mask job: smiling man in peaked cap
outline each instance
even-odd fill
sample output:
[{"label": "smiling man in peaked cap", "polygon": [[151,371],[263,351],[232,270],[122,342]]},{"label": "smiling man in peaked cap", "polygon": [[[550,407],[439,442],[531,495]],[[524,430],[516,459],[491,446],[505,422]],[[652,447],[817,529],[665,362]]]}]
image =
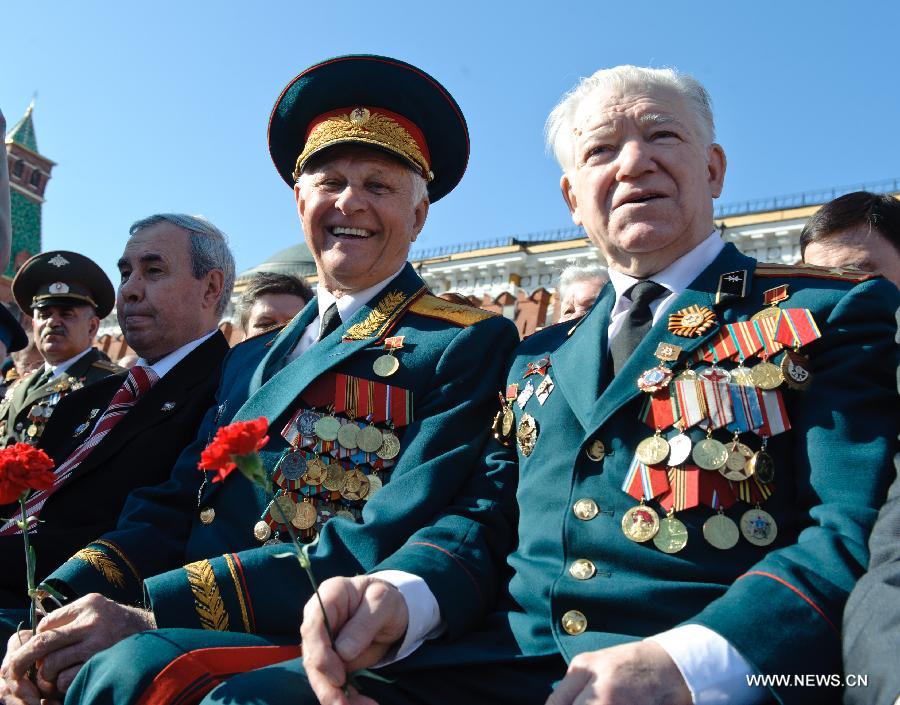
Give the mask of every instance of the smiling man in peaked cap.
[{"label": "smiling man in peaked cap", "polygon": [[[305,542],[319,538],[310,556],[318,577],[365,573],[450,504],[467,479],[489,430],[505,363],[519,336],[510,321],[474,307],[450,303],[432,295],[406,258],[423,228],[430,206],[448,194],[461,179],[469,156],[468,132],[460,109],[446,89],[419,68],[385,56],[346,56],[316,64],[291,81],[277,100],[269,124],[269,146],[278,173],[292,190],[305,237],[317,265],[318,294],[283,330],[259,335],[233,348],[226,361],[216,401],[192,444],[180,458],[165,489],[133,493],[117,529],[89,547],[118,568],[124,579],[116,585],[94,566],[76,557],[47,580],[69,595],[84,596],[46,618],[33,647],[25,646],[3,673],[23,673],[29,662],[42,660],[41,676],[63,689],[90,655],[137,631],[156,628],[128,639],[90,660],[68,692],[68,702],[173,702],[184,689],[196,696],[233,672],[297,655],[301,609],[312,589],[296,560],[284,560],[287,518]],[[239,472],[216,484],[197,470],[198,457],[218,427],[263,416],[268,418],[270,441],[260,454],[277,494],[279,511]],[[22,679],[6,703],[34,701],[37,692]],[[146,594],[146,609],[122,606],[141,603]],[[201,670],[203,686],[194,689]]]}]

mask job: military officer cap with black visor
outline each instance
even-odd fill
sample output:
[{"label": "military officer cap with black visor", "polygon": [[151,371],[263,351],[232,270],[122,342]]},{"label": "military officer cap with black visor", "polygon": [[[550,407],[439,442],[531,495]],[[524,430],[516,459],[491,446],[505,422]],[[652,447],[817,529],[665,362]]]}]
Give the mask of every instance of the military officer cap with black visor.
[{"label": "military officer cap with black visor", "polygon": [[88,305],[94,308],[98,317],[103,318],[111,312],[115,302],[115,291],[108,277],[96,263],[83,255],[68,251],[51,251],[38,254],[26,261],[19,270],[12,284],[13,297],[24,312],[54,306],[81,306]]},{"label": "military officer cap with black visor", "polygon": [[276,101],[270,119],[268,135],[270,153],[281,178],[292,187],[308,162],[326,149],[342,144],[358,144],[385,152],[403,161],[427,181],[429,198],[432,203],[446,195],[457,185],[466,169],[469,153],[468,130],[461,110],[451,95],[434,79],[419,68],[393,58],[371,55],[348,55],[327,60],[308,68],[289,83]]}]

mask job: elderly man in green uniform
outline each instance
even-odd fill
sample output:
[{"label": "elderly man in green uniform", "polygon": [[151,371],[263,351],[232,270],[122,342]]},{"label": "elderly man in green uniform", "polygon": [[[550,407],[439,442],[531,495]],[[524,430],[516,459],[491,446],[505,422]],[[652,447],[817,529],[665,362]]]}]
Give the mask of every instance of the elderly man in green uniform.
[{"label": "elderly man in green uniform", "polygon": [[[133,493],[117,528],[60,568],[46,581],[71,597],[84,596],[46,617],[34,639],[6,659],[2,674],[13,692],[4,693],[5,703],[34,702],[39,695],[23,676],[31,662],[40,659],[39,682],[64,689],[91,654],[132,633],[156,627],[194,627],[183,645],[151,649],[148,658],[125,655],[129,674],[139,667],[145,675],[91,684],[99,699],[122,703],[139,694],[166,662],[195,647],[248,646],[238,657],[245,667],[297,655],[301,607],[312,591],[296,560],[283,560],[288,519],[304,540],[319,539],[311,558],[319,576],[365,573],[454,500],[487,437],[504,368],[519,337],[510,321],[476,308],[449,303],[432,295],[406,259],[411,245],[422,229],[430,206],[458,184],[468,159],[468,135],[462,112],[447,90],[420,69],[387,57],[350,56],[319,63],[292,80],[277,101],[270,120],[269,147],[279,174],[293,189],[305,237],[317,263],[318,295],[279,333],[264,334],[236,346],[226,360],[215,408],[210,410],[193,444],[180,458],[166,487]],[[260,454],[276,493],[273,499],[236,472],[220,483],[197,470],[198,457],[218,427],[262,416],[268,418],[270,440]],[[215,673],[234,671],[233,658],[211,667],[191,662],[189,669],[202,668],[206,689],[216,684]],[[147,643],[142,633],[110,652],[124,654]],[[281,649],[262,634],[275,634],[290,645]],[[146,592],[148,610],[127,606],[139,603]]]},{"label": "elderly man in green uniform", "polygon": [[[608,261],[611,280],[590,312],[577,323],[553,326],[521,343],[508,372],[505,409],[508,450],[492,444],[484,457],[492,482],[474,475],[464,495],[495,503],[493,512],[463,502],[413,537],[373,575],[327,580],[320,591],[337,641],[329,640],[318,603],[311,599],[303,615],[304,672],[298,660],[234,677],[211,692],[203,703],[491,703],[673,703],[840,702],[840,616],[848,593],[867,564],[866,540],[886,491],[899,418],[893,381],[898,356],[893,340],[897,287],[867,274],[759,263],[722,241],[713,224],[712,202],[721,192],[725,171],[724,151],[715,141],[708,95],[696,80],[673,71],[624,66],[595,73],[569,93],[551,115],[548,134],[563,169],[562,192],[576,223],[583,226]],[[365,695],[343,690],[349,673],[442,635],[385,670],[392,683],[362,681]],[[489,577],[503,581],[499,594],[484,590]],[[423,592],[409,590],[417,575]]]},{"label": "elderly man in green uniform", "polygon": [[12,284],[13,295],[21,310],[32,312],[34,337],[45,362],[43,367],[20,379],[9,389],[0,405],[0,443],[4,446],[17,442],[36,443],[56,404],[69,392],[122,370],[92,345],[101,319],[111,312],[115,299],[113,286],[101,268],[86,256],[66,251],[52,251],[36,255],[22,265]]}]

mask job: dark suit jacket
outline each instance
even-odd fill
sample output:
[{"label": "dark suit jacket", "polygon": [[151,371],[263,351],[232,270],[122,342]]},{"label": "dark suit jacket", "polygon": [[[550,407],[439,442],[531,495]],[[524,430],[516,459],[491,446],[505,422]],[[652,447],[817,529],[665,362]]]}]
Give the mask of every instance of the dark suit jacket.
[{"label": "dark suit jacket", "polygon": [[[40,514],[42,523],[33,540],[37,555],[37,579],[44,577],[78,550],[114,527],[126,498],[134,488],[165,482],[182,449],[192,440],[207,408],[212,405],[221,367],[228,345],[222,333],[217,333],[187,356],[165,375],[113,429],[73,473],[65,485],[48,499]],[[114,375],[74,392],[60,402],[47,425],[39,445],[60,465],[88,436],[128,374]],[[5,567],[0,576],[0,608],[21,607],[26,603],[25,574],[21,536],[0,537],[0,560]],[[90,427],[76,435],[74,430],[89,421]],[[99,411],[89,418],[94,408]],[[11,509],[2,515],[11,516]]]}]

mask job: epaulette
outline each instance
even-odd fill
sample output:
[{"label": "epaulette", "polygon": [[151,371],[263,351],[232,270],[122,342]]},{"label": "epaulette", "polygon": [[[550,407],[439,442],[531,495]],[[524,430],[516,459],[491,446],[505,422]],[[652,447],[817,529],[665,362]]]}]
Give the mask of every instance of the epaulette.
[{"label": "epaulette", "polygon": [[15,381],[19,378],[18,372],[14,366],[6,372],[5,376],[5,380],[7,383],[11,383]]},{"label": "epaulette", "polygon": [[880,275],[851,268],[831,267],[824,267],[802,263],[795,265],[789,265],[777,263],[758,263],[754,272],[754,276],[767,278],[790,277],[800,277],[847,281],[857,283],[876,278]]},{"label": "epaulette", "polygon": [[451,322],[462,327],[467,327],[499,314],[471,306],[453,303],[430,294],[425,294],[412,303],[408,310],[409,312],[437,319]]},{"label": "epaulette", "polygon": [[126,371],[126,369],[112,362],[104,360],[98,360],[92,363],[92,367],[95,367],[114,374],[121,372]]}]

